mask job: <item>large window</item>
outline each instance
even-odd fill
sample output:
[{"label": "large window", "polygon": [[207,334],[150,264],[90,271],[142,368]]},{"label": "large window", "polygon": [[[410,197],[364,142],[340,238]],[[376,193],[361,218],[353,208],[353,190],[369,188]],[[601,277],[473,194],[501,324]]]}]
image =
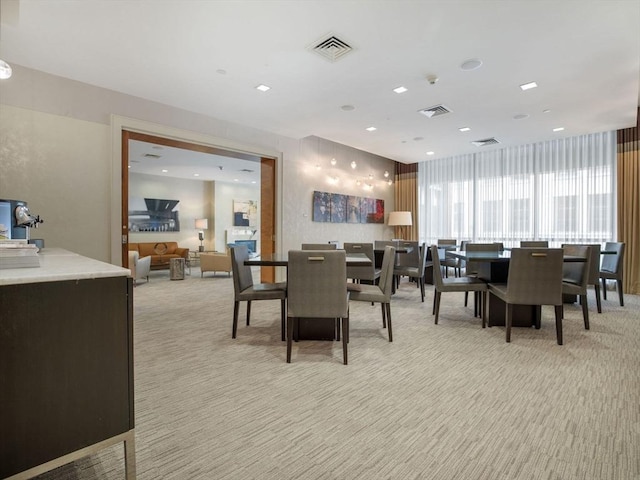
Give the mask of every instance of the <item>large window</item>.
[{"label": "large window", "polygon": [[438,238],[453,238],[485,242],[502,241],[508,246],[517,246],[521,239],[548,239],[553,246],[566,242],[603,242],[615,238],[615,166],[616,144],[615,132],[595,134],[426,162],[419,164],[419,193],[420,239],[429,243],[435,242]]}]

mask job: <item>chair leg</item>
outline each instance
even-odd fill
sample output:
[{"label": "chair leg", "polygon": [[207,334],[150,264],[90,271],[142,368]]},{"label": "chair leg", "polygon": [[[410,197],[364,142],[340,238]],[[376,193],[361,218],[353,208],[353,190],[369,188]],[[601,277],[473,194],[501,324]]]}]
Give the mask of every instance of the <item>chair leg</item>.
[{"label": "chair leg", "polygon": [[281,340],[285,342],[285,326],[286,318],[285,320],[286,314],[286,303],[285,299],[281,299]]},{"label": "chair leg", "polygon": [[239,301],[235,301],[234,304],[234,314],[232,330],[232,338],[236,339],[237,330],[239,303]]},{"label": "chair leg", "polygon": [[555,308],[556,327],[557,337],[557,341],[558,345],[563,345],[563,336],[562,325],[563,309],[563,305],[556,305]]},{"label": "chair leg", "polygon": [[486,320],[487,300],[487,292],[483,290],[482,295],[482,301],[481,299],[482,305],[482,312],[481,317],[482,315],[482,328],[486,328]]},{"label": "chair leg", "polygon": [[587,300],[587,296],[586,294],[584,295],[580,295],[580,301],[582,308],[583,313],[584,325],[586,330],[589,330],[589,316]]},{"label": "chair leg", "polygon": [[435,321],[434,319],[435,324],[438,324],[439,312],[441,296],[441,291],[436,290],[434,294],[434,307]]},{"label": "chair leg", "polygon": [[287,317],[287,348],[286,361],[287,363],[291,363],[291,352],[292,348],[293,330],[293,326],[294,322],[293,317]]},{"label": "chair leg", "polygon": [[512,304],[506,304],[506,342],[509,343],[511,339],[512,318],[512,314],[513,308]]},{"label": "chair leg", "polygon": [[349,318],[347,317],[342,319],[342,325],[343,333],[342,337],[343,351],[343,360],[344,366],[348,364],[348,352],[347,348],[348,340],[349,322]]},{"label": "chair leg", "polygon": [[340,318],[336,318],[335,320],[336,330],[336,340],[339,341],[340,341],[341,337],[341,325],[340,327],[341,320]]},{"label": "chair leg", "polygon": [[605,278],[601,278],[602,287],[603,295],[604,300],[607,300],[607,289],[606,280]]},{"label": "chair leg", "polygon": [[617,283],[617,287],[619,298],[619,300],[620,306],[624,306],[623,289],[622,281],[623,280],[619,279],[615,282]]},{"label": "chair leg", "polygon": [[383,304],[386,309],[386,315],[387,319],[388,329],[389,342],[393,342],[392,331],[392,327],[391,314],[390,303],[385,303],[387,304]]},{"label": "chair leg", "polygon": [[468,299],[469,293],[470,292],[466,291],[465,294],[464,306],[467,307],[468,303]]},{"label": "chair leg", "polygon": [[386,328],[387,324],[386,323],[386,315],[385,310],[384,303],[381,303],[382,317],[383,328]]},{"label": "chair leg", "polygon": [[424,281],[423,277],[420,277],[418,281],[419,281],[419,283],[421,291],[421,300],[424,304],[425,294],[425,288]]},{"label": "chair leg", "polygon": [[251,300],[247,301],[247,306],[246,321],[246,325],[249,326],[250,324],[250,318],[251,304]]},{"label": "chair leg", "polygon": [[598,282],[596,281],[594,285],[594,289],[596,298],[597,309],[598,313],[602,313],[601,299],[600,292],[600,286]]}]

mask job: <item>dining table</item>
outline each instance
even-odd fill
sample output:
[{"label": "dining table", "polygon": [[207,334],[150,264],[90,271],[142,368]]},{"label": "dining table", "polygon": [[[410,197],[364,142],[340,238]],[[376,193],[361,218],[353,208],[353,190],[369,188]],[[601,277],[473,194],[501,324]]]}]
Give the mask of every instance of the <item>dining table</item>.
[{"label": "dining table", "polygon": [[[489,283],[507,283],[508,277],[509,264],[511,257],[511,251],[507,249],[500,251],[458,251],[450,250],[446,252],[447,256],[457,258],[466,262],[475,262],[477,266],[477,277]],[[512,327],[531,327],[540,328],[541,314],[541,307],[533,305],[514,305]],[[494,295],[488,295],[487,321],[489,326],[504,326],[506,319],[506,310],[504,302]],[[584,257],[564,255],[563,262],[585,262]]]},{"label": "dining table", "polygon": [[[297,338],[305,340],[327,340],[334,341],[337,337],[336,322],[334,318],[298,318]],[[288,267],[288,253],[273,253],[271,254],[266,254],[246,259],[243,264],[251,266]],[[366,254],[360,253],[346,253],[346,266],[368,266],[372,264],[371,260]],[[318,255],[332,251],[330,250],[318,251]]]}]

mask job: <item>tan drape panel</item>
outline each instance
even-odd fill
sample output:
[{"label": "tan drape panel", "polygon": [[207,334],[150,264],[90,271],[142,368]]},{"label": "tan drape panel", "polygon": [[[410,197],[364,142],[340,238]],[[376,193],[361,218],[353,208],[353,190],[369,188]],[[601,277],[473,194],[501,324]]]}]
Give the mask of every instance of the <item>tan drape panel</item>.
[{"label": "tan drape panel", "polygon": [[406,164],[396,163],[395,176],[395,189],[394,193],[395,207],[395,211],[408,211],[412,212],[412,219],[413,225],[409,227],[395,227],[395,237],[400,238],[400,232],[402,232],[405,240],[418,241],[418,216],[417,185],[418,163]]},{"label": "tan drape panel", "polygon": [[617,173],[618,241],[626,243],[624,266],[623,292],[640,295],[640,109],[639,107],[636,127],[617,131]]}]

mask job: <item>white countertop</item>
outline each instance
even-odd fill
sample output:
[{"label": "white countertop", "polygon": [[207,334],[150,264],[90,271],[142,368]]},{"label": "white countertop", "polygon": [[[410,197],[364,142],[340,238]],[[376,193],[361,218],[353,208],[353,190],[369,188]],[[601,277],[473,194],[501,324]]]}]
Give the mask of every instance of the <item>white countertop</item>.
[{"label": "white countertop", "polygon": [[59,248],[44,248],[39,253],[40,267],[8,269],[0,269],[0,285],[7,285],[58,281],[88,279],[121,276],[130,276],[130,270],[93,259]]}]

